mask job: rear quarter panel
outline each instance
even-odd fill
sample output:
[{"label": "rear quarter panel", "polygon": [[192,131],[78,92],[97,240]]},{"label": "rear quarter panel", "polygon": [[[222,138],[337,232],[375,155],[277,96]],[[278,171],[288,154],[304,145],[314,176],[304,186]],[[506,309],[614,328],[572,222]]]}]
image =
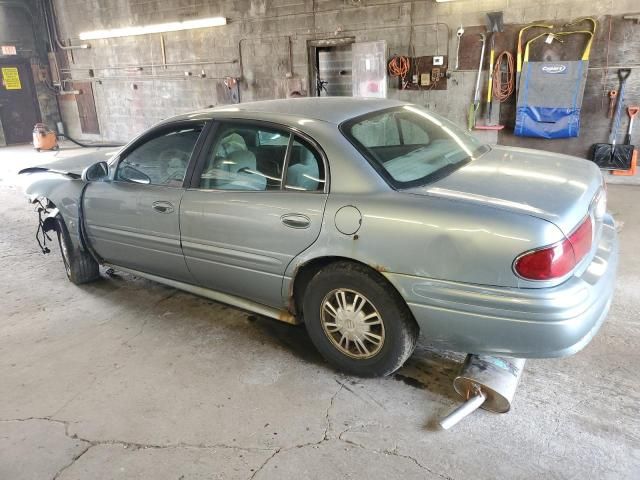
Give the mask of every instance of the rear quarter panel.
[{"label": "rear quarter panel", "polygon": [[[381,272],[395,273],[434,279],[493,286],[514,287],[529,286],[512,272],[512,263],[518,255],[528,250],[553,243],[565,237],[559,228],[552,223],[532,216],[446,199],[390,191],[377,193],[352,194],[330,193],[327,204],[321,233],[315,244],[295,259],[287,270],[285,282],[289,282],[295,271],[302,265],[315,258],[326,256],[346,257],[364,263]],[[353,235],[345,235],[337,229],[335,221],[336,212],[345,205],[354,205],[362,214],[360,229]]]}]

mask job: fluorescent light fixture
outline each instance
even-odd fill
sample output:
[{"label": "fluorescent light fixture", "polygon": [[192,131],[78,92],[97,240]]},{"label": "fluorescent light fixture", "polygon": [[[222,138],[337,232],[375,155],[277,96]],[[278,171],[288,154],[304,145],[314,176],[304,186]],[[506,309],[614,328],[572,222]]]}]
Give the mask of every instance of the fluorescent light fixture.
[{"label": "fluorescent light fixture", "polygon": [[132,36],[169,32],[227,25],[227,21],[226,17],[212,17],[201,19],[148,25],[144,26],[136,26],[103,30],[98,30],[80,33],[79,38],[82,40],[91,40]]}]

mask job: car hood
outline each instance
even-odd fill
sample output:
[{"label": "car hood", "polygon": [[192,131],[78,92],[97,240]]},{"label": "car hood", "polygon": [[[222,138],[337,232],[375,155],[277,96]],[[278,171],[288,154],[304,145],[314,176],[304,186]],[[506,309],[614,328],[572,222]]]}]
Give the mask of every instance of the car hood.
[{"label": "car hood", "polygon": [[587,214],[592,200],[602,186],[602,176],[596,165],[592,162],[575,157],[537,150],[498,146],[493,146],[491,150],[446,177],[431,184],[406,190],[410,193],[434,196],[465,202],[470,202],[538,217],[554,223],[566,234],[572,231]]},{"label": "car hood", "polygon": [[72,174],[72,176],[79,176],[86,167],[95,163],[102,161],[109,161],[119,150],[119,148],[105,148],[95,151],[58,160],[33,167],[26,168],[20,171],[19,174],[26,173],[49,172],[67,174]]}]

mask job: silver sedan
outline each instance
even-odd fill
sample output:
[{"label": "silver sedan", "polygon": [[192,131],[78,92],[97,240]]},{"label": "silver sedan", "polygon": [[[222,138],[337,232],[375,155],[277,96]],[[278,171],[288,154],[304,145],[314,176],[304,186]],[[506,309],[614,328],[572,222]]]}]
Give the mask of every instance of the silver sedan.
[{"label": "silver sedan", "polygon": [[524,149],[485,145],[447,120],[419,106],[396,101],[337,98],[310,99],[300,98],[218,107],[172,118],[151,128],[118,151],[85,155],[28,170],[27,195],[41,206],[40,232],[56,231],[69,280],[78,284],[98,279],[101,264],[290,323],[304,323],[315,346],[332,365],[347,372],[366,376],[390,374],[412,354],[419,334],[438,346],[460,351],[526,357],[553,357],[573,354],[589,342],[605,319],[612,297],[618,253],[616,233],[611,216],[606,213],[606,191],[600,171],[593,163],[569,156]]}]

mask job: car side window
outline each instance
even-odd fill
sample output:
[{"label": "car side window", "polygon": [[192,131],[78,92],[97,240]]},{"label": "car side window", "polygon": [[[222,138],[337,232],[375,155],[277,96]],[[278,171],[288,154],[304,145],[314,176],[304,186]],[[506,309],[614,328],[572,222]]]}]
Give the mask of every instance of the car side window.
[{"label": "car side window", "polygon": [[293,141],[286,175],[285,188],[287,189],[303,191],[324,191],[325,177],[324,164],[322,158],[315,148],[311,147],[307,142],[295,136]]},{"label": "car side window", "polygon": [[202,124],[196,125],[184,125],[165,130],[140,145],[128,153],[118,164],[115,179],[119,181],[127,182],[175,187],[181,187],[183,182],[194,147],[203,128]]},{"label": "car side window", "polygon": [[289,140],[288,136],[284,136],[262,130],[258,132],[258,141],[259,145],[263,146],[270,145],[287,145]]},{"label": "car side window", "polygon": [[204,167],[199,180],[199,188],[222,190],[249,191],[281,190],[284,166],[290,134],[286,131],[264,126],[241,124],[223,123],[219,128],[215,138],[209,150],[206,154]]}]

